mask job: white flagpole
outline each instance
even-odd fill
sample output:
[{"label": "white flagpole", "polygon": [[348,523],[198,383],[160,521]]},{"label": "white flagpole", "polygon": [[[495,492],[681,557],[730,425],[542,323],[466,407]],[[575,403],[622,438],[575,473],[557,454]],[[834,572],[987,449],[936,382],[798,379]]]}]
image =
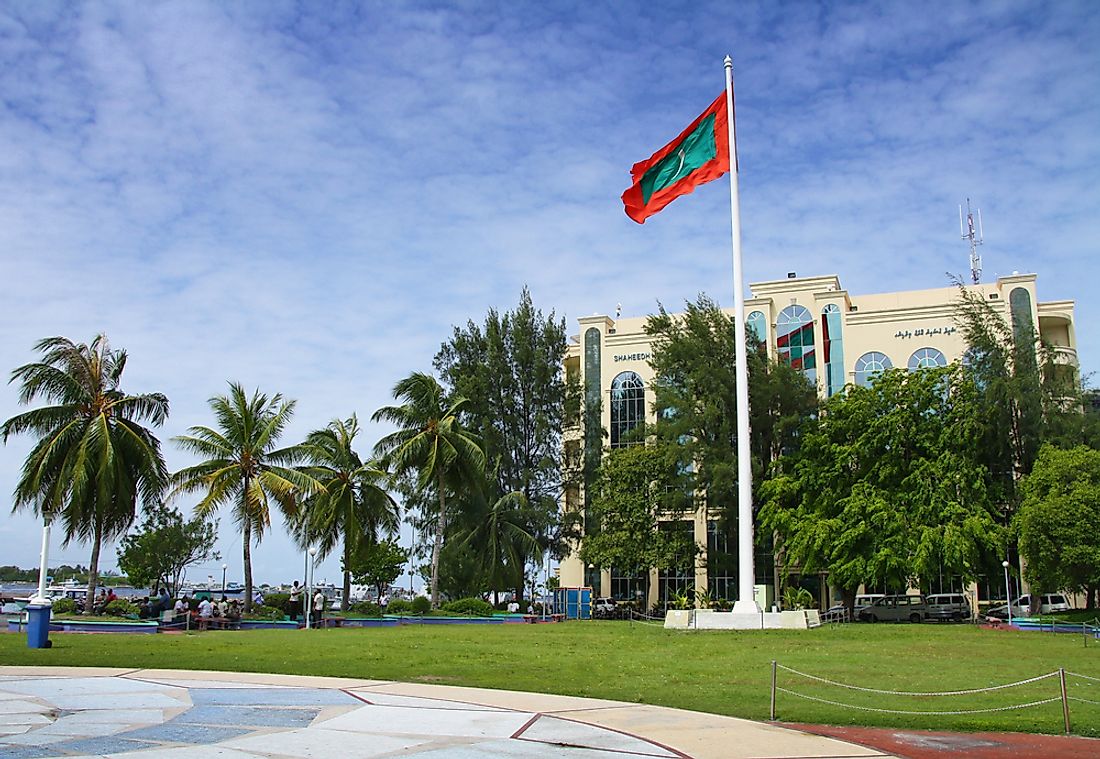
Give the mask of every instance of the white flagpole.
[{"label": "white flagpole", "polygon": [[735,332],[737,456],[738,466],[738,599],[732,609],[733,613],[758,614],[762,611],[756,603],[755,594],[753,519],[747,352],[745,328],[742,257],[733,93],[732,61],[728,54],[725,59],[726,89],[730,163],[730,180]]}]

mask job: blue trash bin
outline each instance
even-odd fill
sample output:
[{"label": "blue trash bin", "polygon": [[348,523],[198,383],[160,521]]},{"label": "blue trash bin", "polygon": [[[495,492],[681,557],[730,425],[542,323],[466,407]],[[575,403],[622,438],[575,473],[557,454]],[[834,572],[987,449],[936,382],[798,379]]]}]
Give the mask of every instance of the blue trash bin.
[{"label": "blue trash bin", "polygon": [[30,604],[24,609],[27,613],[27,648],[50,648],[52,644],[48,637],[52,605],[46,604]]}]

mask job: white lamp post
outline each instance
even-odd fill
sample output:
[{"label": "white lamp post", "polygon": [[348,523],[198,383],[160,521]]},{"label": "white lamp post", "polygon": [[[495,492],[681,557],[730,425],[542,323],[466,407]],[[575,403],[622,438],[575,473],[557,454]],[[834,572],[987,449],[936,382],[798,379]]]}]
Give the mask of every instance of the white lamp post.
[{"label": "white lamp post", "polygon": [[317,551],[317,547],[311,547],[308,552],[310,559],[308,567],[308,588],[305,608],[307,609],[306,616],[306,628],[310,629],[312,625],[313,597],[313,579],[315,558]]},{"label": "white lamp post", "polygon": [[224,595],[226,588],[226,574],[228,565],[223,563],[222,568],[223,572],[222,585],[222,591]]},{"label": "white lamp post", "polygon": [[1004,571],[1007,602],[1008,618],[1008,624],[1012,625],[1013,621],[1012,612],[1012,601],[1009,583],[1009,579],[1008,568],[1010,564],[1008,560],[1003,560],[1002,565]]},{"label": "white lamp post", "polygon": [[40,554],[40,569],[37,595],[32,599],[33,603],[40,605],[51,605],[51,601],[46,595],[48,564],[49,539],[51,526],[51,520],[48,515],[44,517],[42,540]]}]

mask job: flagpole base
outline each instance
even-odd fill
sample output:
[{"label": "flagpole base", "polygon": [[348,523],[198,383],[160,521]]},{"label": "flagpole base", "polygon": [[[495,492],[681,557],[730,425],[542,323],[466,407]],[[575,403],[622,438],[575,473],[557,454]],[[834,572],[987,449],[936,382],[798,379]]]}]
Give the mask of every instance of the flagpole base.
[{"label": "flagpole base", "polygon": [[743,599],[735,602],[735,603],[731,611],[735,614],[753,614],[757,615],[761,614],[762,610],[757,604],[754,599]]}]

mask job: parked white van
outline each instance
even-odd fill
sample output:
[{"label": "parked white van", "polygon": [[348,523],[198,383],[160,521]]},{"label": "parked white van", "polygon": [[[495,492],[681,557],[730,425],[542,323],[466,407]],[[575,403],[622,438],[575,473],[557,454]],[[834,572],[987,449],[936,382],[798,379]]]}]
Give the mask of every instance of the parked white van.
[{"label": "parked white van", "polygon": [[[1066,596],[1060,593],[1042,595],[1040,599],[1039,614],[1047,614],[1072,610]],[[1014,600],[1012,604],[1012,617],[1025,617],[1031,615],[1031,594],[1025,594]],[[1004,619],[1008,618],[1008,609],[1006,605],[1002,605],[989,610],[988,615]]]}]

